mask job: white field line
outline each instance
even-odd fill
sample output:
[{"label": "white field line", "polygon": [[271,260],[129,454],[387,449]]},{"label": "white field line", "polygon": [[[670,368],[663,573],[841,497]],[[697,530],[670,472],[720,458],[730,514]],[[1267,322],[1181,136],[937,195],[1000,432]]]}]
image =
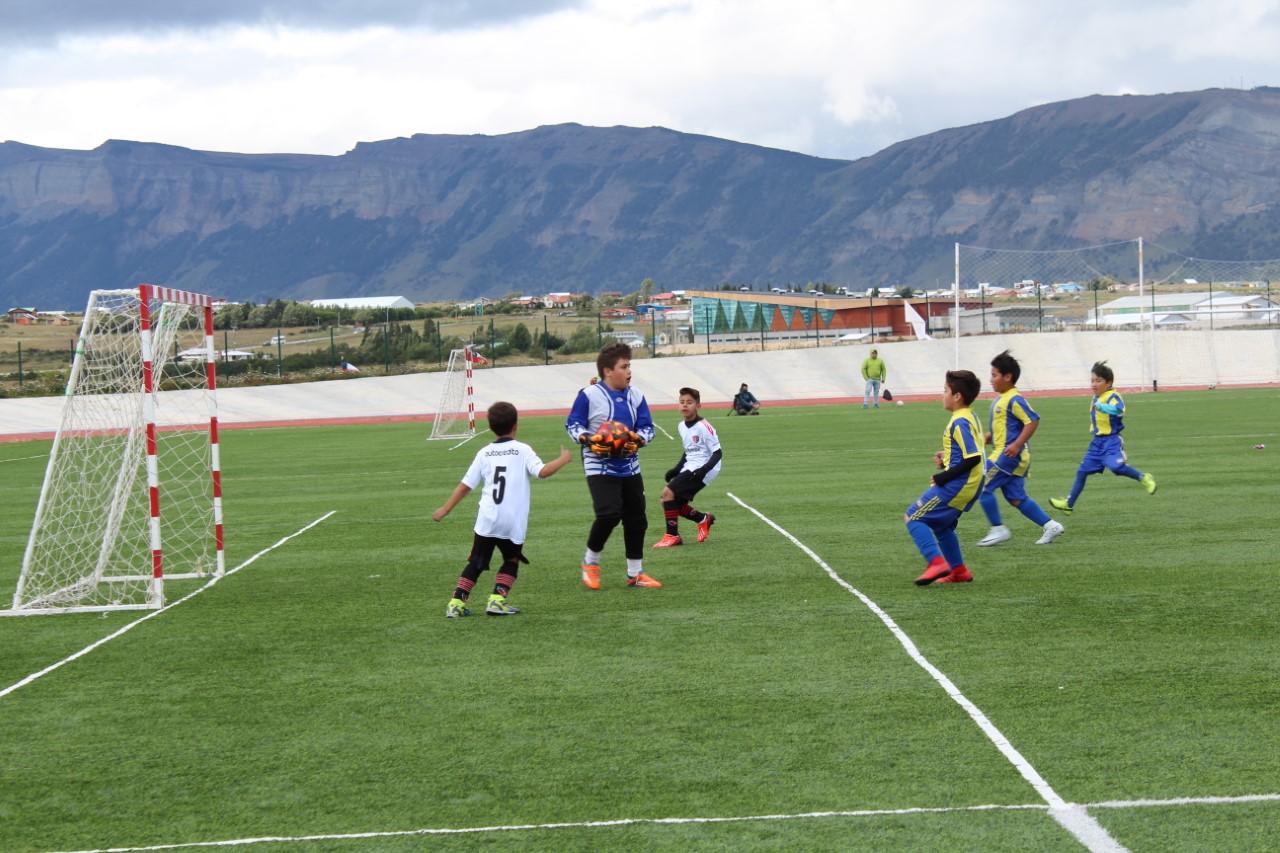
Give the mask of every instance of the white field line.
[{"label": "white field line", "polygon": [[[334,840],[350,840],[424,836],[438,836],[523,831],[646,825],[676,825],[738,823],[754,821],[779,821],[830,818],[846,818],[958,813],[985,811],[1050,811],[1050,807],[1043,804],[995,804],[957,807],[886,809],[814,812],[810,813],[701,818],[636,818],[596,821],[452,828],[429,828],[337,834],[294,836],[274,836],[124,847],[98,848],[60,853],[142,853],[199,848],[234,847],[270,843],[291,843]],[[1257,802],[1280,802],[1279,794],[1249,795],[1234,797],[1209,797],[1156,800],[1115,801],[1087,804],[1079,808],[1125,808],[1164,807],[1194,804],[1227,804]]]},{"label": "white field line", "polygon": [[[110,641],[126,633],[144,622],[178,606],[202,593],[218,582],[221,578],[215,577],[211,581],[185,596],[157,610],[152,611],[67,657],[43,669],[28,676],[8,687],[0,690],[0,699],[71,662],[84,656]],[[229,576],[253,563],[259,558],[319,524],[337,512],[329,512],[292,534],[286,536],[267,548],[255,554],[237,566],[225,573],[223,577]]]},{"label": "white field line", "polygon": [[966,713],[1048,805],[1050,815],[1092,853],[1118,853],[1125,850],[1083,807],[1065,802],[1031,764],[1017,750],[976,705],[965,696],[948,677],[927,660],[913,642],[891,617],[869,598],[842,578],[813,551],[776,523],[731,493],[727,493],[729,497],[782,535],[819,565],[833,580],[856,597],[882,621],[916,663],[927,672]]},{"label": "white field line", "polygon": [[40,454],[32,456],[24,457],[19,457],[8,459],[0,459],[0,463],[22,461],[35,459],[46,458],[49,454]]},{"label": "white field line", "polygon": [[659,424],[655,422],[655,427],[660,431],[670,440],[675,440],[673,436],[668,432]]}]

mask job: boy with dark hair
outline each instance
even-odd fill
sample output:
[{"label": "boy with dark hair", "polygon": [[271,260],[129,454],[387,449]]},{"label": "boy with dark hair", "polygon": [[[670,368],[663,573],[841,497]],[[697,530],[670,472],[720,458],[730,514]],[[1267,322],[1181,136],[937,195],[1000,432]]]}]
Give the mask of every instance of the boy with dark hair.
[{"label": "boy with dark hair", "polygon": [[1093,364],[1091,371],[1090,387],[1094,394],[1090,408],[1090,429],[1093,437],[1077,472],[1075,480],[1067,499],[1052,498],[1050,502],[1052,506],[1068,514],[1072,512],[1089,476],[1104,470],[1139,481],[1148,494],[1154,494],[1157,486],[1151,474],[1142,472],[1128,465],[1121,436],[1125,406],[1120,394],[1114,390],[1114,372],[1104,361]]},{"label": "boy with dark hair", "polygon": [[943,448],[933,456],[939,472],[932,477],[932,485],[908,509],[904,518],[907,529],[927,564],[925,572],[914,581],[921,586],[936,582],[969,582],[974,577],[965,565],[956,528],[960,516],[971,508],[982,489],[983,477],[982,428],[971,407],[981,388],[981,383],[971,371],[947,371],[942,397],[943,408],[952,413],[943,437]]},{"label": "boy with dark hair", "polygon": [[759,401],[754,394],[749,391],[747,383],[742,383],[739,391],[735,396],[732,407],[731,412],[740,415],[758,415],[760,407]]},{"label": "boy with dark hair", "polygon": [[980,498],[981,505],[991,525],[990,532],[976,544],[980,546],[995,546],[1012,538],[1012,533],[1003,523],[996,495],[1000,491],[1009,504],[1042,528],[1043,533],[1035,544],[1048,544],[1064,532],[1064,526],[1053,519],[1026,493],[1026,482],[1031,462],[1030,440],[1039,426],[1039,416],[1016,387],[1020,374],[1020,364],[1007,349],[991,360],[990,383],[998,395],[991,403],[990,430],[985,436],[985,443],[994,446],[988,459],[985,485]]},{"label": "boy with dark hair", "polygon": [[[597,371],[602,381],[579,390],[567,419],[566,430],[570,438],[581,445],[584,468],[595,515],[587,540],[582,566],[582,582],[592,590],[600,588],[600,555],[614,527],[622,523],[627,571],[626,586],[638,588],[658,588],[662,584],[643,572],[642,563],[645,532],[647,527],[644,487],[637,450],[652,440],[655,429],[644,395],[631,386],[631,348],[623,343],[611,343],[602,348],[597,359]],[[629,428],[629,441],[623,446],[627,454],[620,458],[611,457],[611,447],[592,445],[591,437],[605,421],[619,421]]]},{"label": "boy with dark hair", "polygon": [[681,545],[683,541],[678,531],[678,521],[681,516],[687,517],[697,525],[697,542],[704,542],[708,537],[710,528],[715,522],[714,514],[701,512],[691,506],[690,502],[697,493],[716,478],[721,471],[722,451],[718,435],[712,426],[700,416],[700,391],[686,386],[679,391],[680,412],[683,420],[679,427],[683,452],[675,467],[667,471],[664,478],[667,483],[661,495],[666,526],[666,534],[652,547],[665,548]]},{"label": "boy with dark hair", "polygon": [[448,500],[431,514],[434,521],[441,522],[465,496],[482,483],[486,486],[480,499],[471,552],[446,610],[447,619],[471,616],[467,603],[478,576],[489,569],[494,549],[501,553],[503,561],[485,612],[492,616],[514,615],[521,611],[507,603],[506,597],[517,579],[519,564],[528,562],[521,553],[526,534],[530,504],[530,480],[548,478],[571,460],[568,449],[561,445],[559,458],[544,465],[531,447],[515,439],[518,426],[518,413],[515,406],[507,402],[496,402],[488,410],[488,426],[498,439],[478,451],[466,473]]}]

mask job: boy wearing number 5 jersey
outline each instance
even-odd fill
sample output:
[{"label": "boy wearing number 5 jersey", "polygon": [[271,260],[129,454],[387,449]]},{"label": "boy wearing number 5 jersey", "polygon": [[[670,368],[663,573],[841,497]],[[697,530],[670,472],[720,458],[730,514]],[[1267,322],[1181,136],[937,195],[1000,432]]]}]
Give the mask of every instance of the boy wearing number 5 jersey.
[{"label": "boy wearing number 5 jersey", "polygon": [[471,591],[480,574],[489,569],[494,550],[501,552],[503,561],[485,611],[492,616],[514,615],[521,611],[507,603],[506,598],[517,577],[519,564],[528,562],[522,554],[528,523],[532,478],[548,478],[571,460],[568,449],[561,445],[559,457],[545,465],[531,447],[516,440],[518,413],[514,405],[498,401],[487,412],[489,429],[499,438],[477,453],[466,473],[446,503],[431,513],[434,521],[441,522],[463,498],[479,485],[484,485],[475,522],[473,547],[445,613],[449,619],[470,616],[471,612],[466,605]]}]

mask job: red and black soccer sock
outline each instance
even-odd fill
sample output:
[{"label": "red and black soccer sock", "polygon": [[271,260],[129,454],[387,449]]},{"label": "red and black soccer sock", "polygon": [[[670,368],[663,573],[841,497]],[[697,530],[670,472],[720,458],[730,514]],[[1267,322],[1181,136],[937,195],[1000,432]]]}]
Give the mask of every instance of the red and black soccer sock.
[{"label": "red and black soccer sock", "polygon": [[687,508],[687,504],[682,504],[682,502],[677,500],[669,501],[663,503],[664,515],[667,535],[678,536],[678,522],[679,518]]},{"label": "red and black soccer sock", "polygon": [[511,588],[517,580],[518,572],[518,562],[509,562],[503,564],[496,578],[493,593],[504,597],[508,595]]},{"label": "red and black soccer sock", "polygon": [[697,510],[690,504],[686,503],[681,510],[680,515],[689,519],[696,523],[700,523],[706,518],[706,513]]},{"label": "red and black soccer sock", "polygon": [[475,584],[475,578],[468,578],[465,574],[460,577],[453,597],[461,600],[465,602],[469,599],[469,595]]}]

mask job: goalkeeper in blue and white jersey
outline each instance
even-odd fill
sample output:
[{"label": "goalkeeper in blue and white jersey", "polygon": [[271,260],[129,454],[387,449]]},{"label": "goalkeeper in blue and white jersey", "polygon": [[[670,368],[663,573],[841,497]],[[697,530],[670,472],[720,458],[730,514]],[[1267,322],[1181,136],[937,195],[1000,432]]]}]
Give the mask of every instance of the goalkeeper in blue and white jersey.
[{"label": "goalkeeper in blue and white jersey", "polygon": [[[660,583],[643,572],[642,562],[647,521],[643,480],[637,451],[652,440],[655,430],[648,405],[642,393],[631,386],[631,348],[624,343],[612,343],[602,348],[597,359],[597,370],[601,381],[579,390],[565,425],[570,438],[581,445],[583,462],[595,516],[587,541],[582,566],[583,583],[590,589],[600,589],[600,555],[613,529],[621,523],[623,530],[627,586],[639,588],[661,587]],[[620,422],[630,429],[625,455],[614,459],[611,447],[593,445],[591,438],[605,421]]]}]

